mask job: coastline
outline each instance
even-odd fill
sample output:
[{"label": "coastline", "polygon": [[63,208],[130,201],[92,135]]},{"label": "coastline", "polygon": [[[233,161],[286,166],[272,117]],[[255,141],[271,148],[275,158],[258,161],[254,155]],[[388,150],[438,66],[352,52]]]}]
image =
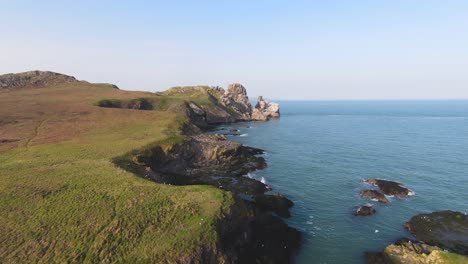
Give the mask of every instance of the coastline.
[{"label": "coastline", "polygon": [[[186,129],[193,126],[192,120],[187,120],[174,131],[171,139],[158,142],[139,150],[133,151],[113,160],[116,165],[139,176],[158,183],[181,186],[190,185],[210,185],[225,191],[232,201],[231,206],[223,211],[219,220],[215,225],[218,236],[216,249],[202,249],[205,263],[216,263],[215,259],[222,259],[227,263],[293,263],[302,243],[302,235],[298,230],[287,225],[281,217],[289,217],[289,208],[294,205],[290,200],[278,193],[272,194],[265,194],[272,189],[262,182],[244,176],[248,173],[265,168],[267,164],[261,155],[265,152],[260,149],[245,146],[227,139],[222,135],[209,135],[216,127],[227,123],[210,124],[209,128],[201,130]],[[186,259],[180,261],[186,264]]]}]

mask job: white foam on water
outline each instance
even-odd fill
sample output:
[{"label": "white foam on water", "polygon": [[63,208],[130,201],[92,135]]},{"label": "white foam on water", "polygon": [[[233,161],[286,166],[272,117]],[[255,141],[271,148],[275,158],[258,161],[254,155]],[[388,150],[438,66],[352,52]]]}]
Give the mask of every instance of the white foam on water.
[{"label": "white foam on water", "polygon": [[262,176],[260,181],[264,184],[266,184],[266,179],[263,177]]},{"label": "white foam on water", "polygon": [[415,196],[415,192],[413,191],[409,191],[408,196]]},{"label": "white foam on water", "polygon": [[245,137],[249,135],[247,134],[243,134],[239,135],[239,137]]},{"label": "white foam on water", "polygon": [[375,232],[376,233],[378,233],[380,231],[376,229]]}]

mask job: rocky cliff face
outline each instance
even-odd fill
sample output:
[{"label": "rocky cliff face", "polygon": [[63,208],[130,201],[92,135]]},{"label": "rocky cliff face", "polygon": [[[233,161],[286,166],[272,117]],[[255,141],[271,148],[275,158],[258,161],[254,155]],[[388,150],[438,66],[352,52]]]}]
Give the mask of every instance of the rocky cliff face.
[{"label": "rocky cliff face", "polygon": [[0,75],[0,90],[9,90],[27,88],[41,88],[61,83],[68,83],[79,82],[74,77],[53,72],[45,71],[31,71],[29,72],[20,73],[14,74],[10,74]]},{"label": "rocky cliff face", "polygon": [[172,88],[167,91],[162,93],[170,96],[187,94],[189,98],[196,94],[198,95],[203,94],[209,99],[210,104],[199,105],[192,101],[188,102],[185,109],[181,109],[176,106],[171,109],[188,117],[196,124],[201,127],[213,124],[228,123],[244,121],[266,121],[272,118],[276,118],[280,116],[280,112],[279,105],[275,103],[271,103],[264,99],[260,96],[255,108],[252,107],[245,87],[238,83],[228,85],[228,90],[218,87],[199,86],[189,87],[176,87]]},{"label": "rocky cliff face", "polygon": [[224,104],[228,107],[232,108],[234,111],[236,120],[241,121],[248,121],[251,119],[252,107],[247,94],[245,87],[240,84],[236,83],[235,84],[231,84],[222,96],[222,100]]},{"label": "rocky cliff face", "polygon": [[[173,138],[114,160],[116,164],[148,179],[165,184],[182,185],[200,184],[209,185],[228,191],[234,196],[235,202],[223,212],[223,216],[217,224],[217,232],[219,236],[218,249],[209,249],[204,252],[204,263],[292,263],[295,255],[300,246],[301,240],[300,232],[290,227],[280,218],[272,214],[273,212],[284,217],[289,217],[289,209],[293,204],[290,200],[278,194],[274,195],[265,194],[270,188],[261,182],[242,176],[251,171],[264,168],[266,164],[265,160],[257,155],[264,154],[263,150],[247,147],[235,142],[227,140],[224,136],[198,134],[189,136],[178,135]],[[181,259],[180,263],[194,263],[192,259],[186,261]]]}]

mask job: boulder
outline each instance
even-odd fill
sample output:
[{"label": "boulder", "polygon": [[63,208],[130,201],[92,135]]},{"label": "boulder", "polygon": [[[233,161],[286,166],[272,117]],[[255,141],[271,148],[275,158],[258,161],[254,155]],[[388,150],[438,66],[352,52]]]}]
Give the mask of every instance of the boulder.
[{"label": "boulder", "polygon": [[373,207],[368,205],[358,207],[355,211],[354,214],[358,216],[368,216],[372,215],[376,213],[376,211]]}]

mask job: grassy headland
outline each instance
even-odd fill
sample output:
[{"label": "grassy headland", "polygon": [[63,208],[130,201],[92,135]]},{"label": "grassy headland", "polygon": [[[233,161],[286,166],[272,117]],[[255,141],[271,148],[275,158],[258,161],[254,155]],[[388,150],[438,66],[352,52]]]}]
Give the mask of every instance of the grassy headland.
[{"label": "grassy headland", "polygon": [[[217,235],[214,226],[224,211],[234,202],[231,194],[209,186],[175,186],[159,184],[143,179],[114,165],[111,159],[155,142],[166,140],[180,124],[180,120],[175,113],[166,110],[186,100],[191,100],[198,104],[211,104],[204,94],[159,94],[122,91],[108,85],[98,85],[79,82],[58,84],[38,89],[24,89],[0,93],[0,198],[0,262],[7,263],[32,262],[171,262],[188,258],[216,247]],[[121,105],[135,105],[139,98],[144,98],[143,105],[150,101],[152,112],[125,108],[106,108],[95,106],[104,100],[111,100]]]}]

